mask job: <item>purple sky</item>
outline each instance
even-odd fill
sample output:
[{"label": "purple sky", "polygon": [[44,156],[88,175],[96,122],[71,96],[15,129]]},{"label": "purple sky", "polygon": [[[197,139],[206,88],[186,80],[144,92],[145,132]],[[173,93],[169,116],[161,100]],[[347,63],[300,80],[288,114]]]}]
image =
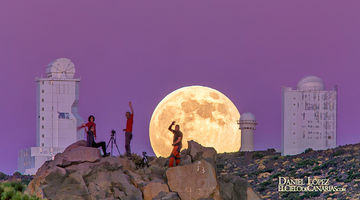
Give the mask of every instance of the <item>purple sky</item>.
[{"label": "purple sky", "polygon": [[[338,1],[325,0],[311,1],[241,1],[237,0],[215,1],[209,0],[187,1],[123,1],[119,0],[97,1],[83,0],[71,1],[25,0],[21,1],[3,0],[0,3],[0,123],[1,127],[0,154],[0,172],[13,173],[17,168],[17,154],[19,149],[35,145],[36,123],[35,78],[45,74],[46,65],[58,57],[68,57],[76,64],[77,76],[81,78],[79,110],[84,119],[90,114],[95,114],[99,139],[108,141],[109,131],[113,128],[121,131],[125,122],[124,113],[128,108],[128,101],[132,99],[135,111],[133,149],[139,152],[145,150],[153,154],[148,137],[148,128],[151,115],[157,104],[169,93],[178,88],[196,84],[210,87],[219,90],[230,98],[241,112],[251,111],[255,114],[259,123],[255,136],[255,149],[280,148],[281,134],[281,86],[290,86],[295,87],[299,79],[306,75],[312,74],[323,78],[326,88],[332,88],[335,84],[339,84],[338,121],[338,145],[360,142],[358,127],[360,108],[359,78],[360,68],[360,0]],[[121,151],[124,152],[124,142],[121,134],[120,143]]]}]

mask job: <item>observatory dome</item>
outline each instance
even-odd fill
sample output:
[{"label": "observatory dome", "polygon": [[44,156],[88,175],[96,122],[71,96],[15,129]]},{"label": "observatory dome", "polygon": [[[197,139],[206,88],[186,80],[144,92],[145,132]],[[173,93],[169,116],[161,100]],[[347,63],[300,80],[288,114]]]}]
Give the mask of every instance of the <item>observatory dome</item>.
[{"label": "observatory dome", "polygon": [[57,78],[73,78],[75,74],[75,68],[74,64],[70,59],[66,58],[59,58],[55,60],[48,65],[46,70],[48,77]]},{"label": "observatory dome", "polygon": [[240,119],[240,121],[255,121],[256,120],[254,115],[252,113],[249,112],[241,114]]},{"label": "observatory dome", "polygon": [[303,78],[298,82],[297,89],[300,90],[322,90],[324,89],[324,85],[323,80],[316,76],[308,76]]}]

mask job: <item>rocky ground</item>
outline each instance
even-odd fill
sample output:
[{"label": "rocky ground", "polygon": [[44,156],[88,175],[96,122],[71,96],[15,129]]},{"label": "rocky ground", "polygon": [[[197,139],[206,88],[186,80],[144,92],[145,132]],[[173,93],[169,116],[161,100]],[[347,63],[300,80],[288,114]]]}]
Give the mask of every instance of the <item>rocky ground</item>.
[{"label": "rocky ground", "polygon": [[[54,160],[46,162],[39,170],[28,186],[26,193],[49,199],[90,199],[108,199],[135,200],[139,199],[171,200],[210,199],[214,200],[267,199],[360,199],[360,157],[359,153],[360,144],[343,146],[325,151],[316,151],[308,150],[304,153],[294,156],[283,156],[271,149],[264,151],[217,154],[213,148],[205,148],[193,141],[189,141],[189,148],[181,152],[182,159],[181,166],[168,168],[168,159],[150,157],[150,167],[142,167],[141,157],[134,155],[131,160],[125,157],[110,157],[102,158],[98,149],[85,147],[85,141],[80,141],[69,146],[62,154],[57,154]],[[330,179],[330,184],[346,188],[346,192],[308,192],[304,193],[278,192],[278,177],[306,178],[310,176],[314,178],[323,178]]]},{"label": "rocky ground", "polygon": [[190,141],[188,150],[182,151],[182,158],[181,166],[170,168],[167,167],[168,163],[168,158],[150,158],[150,167],[145,167],[141,166],[141,157],[134,155],[132,159],[124,157],[101,157],[99,149],[86,147],[86,141],[80,141],[71,145],[62,153],[56,155],[54,160],[45,162],[43,166],[39,169],[27,188],[27,194],[49,199],[93,200],[97,199],[106,200],[118,199],[125,200],[139,200],[143,199],[148,200],[191,200],[195,199],[210,200],[230,199],[234,200],[247,199],[258,199],[253,191],[245,180],[235,175],[227,174],[217,178],[216,169],[216,158],[217,154],[214,148],[209,148],[203,147],[195,142]]},{"label": "rocky ground", "polygon": [[[319,151],[313,151],[309,149],[304,153],[293,156],[282,156],[273,149],[266,151],[259,151],[246,153],[242,152],[226,154],[218,154],[216,162],[217,164],[217,172],[219,175],[226,174],[237,175],[245,179],[256,192],[260,194],[262,199],[289,199],[293,200],[300,199],[352,199],[350,200],[360,199],[360,144],[355,144],[338,147],[333,149]],[[285,177],[289,177],[307,179],[307,177],[329,179],[330,185],[334,185],[339,187],[346,188],[346,192],[307,192],[303,193],[293,192],[278,192],[278,176]]]}]

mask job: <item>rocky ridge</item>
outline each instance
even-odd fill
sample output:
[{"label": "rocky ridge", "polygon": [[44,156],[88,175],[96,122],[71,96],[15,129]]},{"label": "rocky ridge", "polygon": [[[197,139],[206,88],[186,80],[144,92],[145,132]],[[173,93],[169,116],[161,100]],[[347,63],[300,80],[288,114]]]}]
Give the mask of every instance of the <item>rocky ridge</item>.
[{"label": "rocky ridge", "polygon": [[170,168],[167,167],[168,163],[168,158],[150,158],[150,167],[141,167],[139,160],[141,160],[140,156],[133,155],[132,161],[125,157],[101,157],[99,149],[86,147],[86,141],[79,141],[69,146],[63,153],[55,155],[54,160],[46,162],[37,172],[33,179],[28,186],[26,193],[51,200],[54,199],[70,199],[74,200],[78,199],[93,200],[97,199],[110,200],[114,199],[129,200],[138,200],[142,199],[149,200],[153,199],[158,200],[177,200],[204,199],[222,200],[233,199],[258,199],[255,192],[249,187],[246,180],[236,175],[229,174],[218,176],[216,168],[217,164],[217,154],[215,149],[204,147],[193,141],[188,142],[189,148],[181,152],[182,159],[181,166]]}]

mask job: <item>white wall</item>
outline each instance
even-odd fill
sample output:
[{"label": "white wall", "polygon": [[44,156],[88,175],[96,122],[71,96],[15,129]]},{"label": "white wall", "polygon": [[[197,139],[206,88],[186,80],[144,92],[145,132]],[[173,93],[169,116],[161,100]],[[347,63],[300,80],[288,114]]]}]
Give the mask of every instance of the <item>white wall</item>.
[{"label": "white wall", "polygon": [[292,155],[302,153],[305,149],[310,148],[317,150],[321,150],[336,147],[336,113],[337,93],[335,90],[327,91],[307,91],[293,90],[290,88],[283,88],[282,117],[282,155]]}]

